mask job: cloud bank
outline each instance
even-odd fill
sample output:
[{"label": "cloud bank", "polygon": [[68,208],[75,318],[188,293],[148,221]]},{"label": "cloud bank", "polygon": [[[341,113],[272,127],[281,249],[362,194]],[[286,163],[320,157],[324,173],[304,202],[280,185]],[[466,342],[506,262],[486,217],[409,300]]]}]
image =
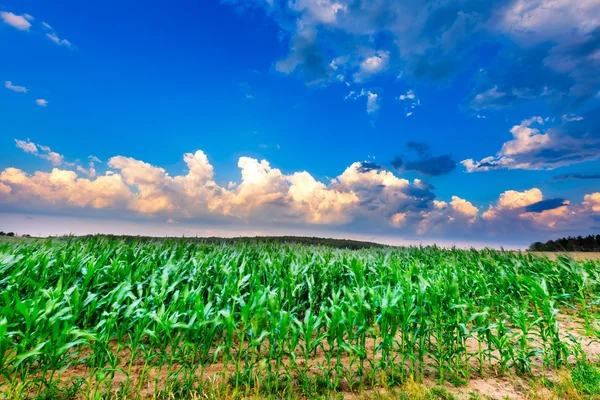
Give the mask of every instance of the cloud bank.
[{"label": "cloud bank", "polygon": [[[419,179],[409,181],[370,161],[352,163],[336,177],[327,182],[318,181],[307,171],[285,173],[268,162],[248,157],[240,157],[237,164],[240,172],[240,180],[223,186],[216,182],[214,169],[203,150],[184,154],[183,160],[187,167],[186,174],[172,176],[163,168],[127,156],[116,156],[109,159],[102,174],[97,173],[93,164],[97,159],[89,158],[89,169],[74,163],[66,163],[63,157],[46,146],[40,146],[28,141],[17,140],[15,145],[26,152],[48,160],[55,166],[49,172],[37,171],[31,173],[12,167],[0,171],[0,210],[45,212],[61,215],[73,215],[84,209],[88,215],[116,215],[164,221],[219,221],[230,224],[270,224],[288,226],[343,226],[362,230],[421,236],[440,235],[451,232],[458,237],[479,237],[483,235],[550,233],[554,235],[576,229],[580,232],[590,228],[590,221],[600,216],[600,192],[587,194],[580,204],[573,204],[563,199],[545,199],[540,189],[534,188],[524,191],[506,191],[485,211],[468,200],[453,195],[449,200],[438,199],[431,184]],[[429,151],[415,144],[423,152]]]}]

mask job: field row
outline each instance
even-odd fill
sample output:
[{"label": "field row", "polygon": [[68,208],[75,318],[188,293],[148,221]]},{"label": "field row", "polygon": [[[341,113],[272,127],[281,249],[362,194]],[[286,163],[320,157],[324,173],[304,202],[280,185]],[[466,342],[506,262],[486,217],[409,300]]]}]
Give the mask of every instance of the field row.
[{"label": "field row", "polygon": [[204,392],[209,385],[223,384],[240,393],[303,394],[309,398],[326,391],[352,391],[433,379],[439,383],[468,384],[470,379],[547,372],[597,356],[599,347],[588,339],[597,335],[599,261],[580,262],[564,257],[555,260],[507,252],[447,250],[432,247],[424,248],[341,250],[312,246],[284,244],[249,244],[225,245],[182,242],[129,242],[101,239],[72,240],[15,242],[0,244],[0,372],[0,391],[11,398],[30,397],[101,398],[108,395],[150,397],[167,392],[181,395]]}]

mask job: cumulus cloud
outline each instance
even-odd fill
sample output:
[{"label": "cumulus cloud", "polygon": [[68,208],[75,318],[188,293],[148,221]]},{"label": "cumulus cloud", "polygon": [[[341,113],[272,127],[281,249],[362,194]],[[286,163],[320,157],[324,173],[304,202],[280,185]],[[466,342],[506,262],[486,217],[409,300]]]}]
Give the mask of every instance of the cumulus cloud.
[{"label": "cumulus cloud", "polygon": [[45,107],[48,105],[48,101],[45,99],[39,98],[41,99],[36,99],[35,101],[38,106]]},{"label": "cumulus cloud", "polygon": [[21,15],[17,15],[11,12],[3,11],[0,14],[0,18],[7,24],[15,28],[24,31],[28,31],[31,26],[30,20],[34,18],[27,14]]},{"label": "cumulus cloud", "polygon": [[6,88],[15,92],[22,93],[26,93],[28,89],[26,87],[22,86],[15,85],[10,81],[5,81],[5,88]]},{"label": "cumulus cloud", "polygon": [[524,120],[510,130],[513,139],[504,143],[497,155],[486,157],[479,161],[468,159],[461,161],[467,172],[476,172],[500,169],[525,169],[529,170],[550,169],[585,161],[594,160],[600,157],[600,132],[598,128],[599,118],[591,113],[584,118],[562,120],[558,123],[547,128],[543,132],[546,121],[540,117],[534,117]]},{"label": "cumulus cloud", "polygon": [[407,148],[416,152],[420,159],[404,161],[402,157],[398,156],[391,161],[391,165],[398,171],[413,171],[424,175],[433,176],[438,176],[450,173],[455,169],[457,164],[450,155],[444,155],[436,156],[432,155],[430,146],[424,143],[411,141],[406,144]]},{"label": "cumulus cloud", "polygon": [[488,210],[482,214],[482,218],[489,226],[493,226],[497,232],[512,232],[516,234],[520,231],[525,232],[539,230],[547,230],[568,231],[574,229],[589,229],[589,220],[590,216],[584,205],[574,205],[563,199],[545,199],[541,190],[536,188],[522,191],[509,190],[501,194],[495,205],[489,206]]},{"label": "cumulus cloud", "polygon": [[[130,157],[116,156],[109,159],[105,173],[98,176],[93,165],[98,159],[90,155],[88,168],[64,169],[70,165],[63,161],[61,167],[54,167],[50,172],[38,171],[31,173],[13,167],[0,171],[0,210],[41,211],[70,216],[80,210],[103,210],[104,214],[137,216],[165,221],[219,220],[247,224],[251,223],[354,226],[364,231],[374,230],[416,235],[442,235],[451,232],[457,236],[481,237],[481,235],[550,233],[569,232],[575,228],[584,230],[590,227],[589,222],[600,214],[600,193],[589,193],[580,204],[557,198],[545,199],[540,189],[534,188],[522,192],[511,190],[502,193],[496,202],[482,213],[477,205],[459,196],[452,196],[449,200],[437,199],[432,185],[420,179],[410,180],[398,176],[372,161],[354,162],[340,174],[327,182],[321,182],[306,171],[284,173],[265,160],[243,157],[238,160],[240,175],[239,183],[231,183],[224,187],[216,183],[214,169],[203,151],[183,155],[188,172],[173,176],[163,168]],[[27,141],[16,141],[16,145],[24,151],[41,157],[51,152],[50,148]],[[413,142],[410,147],[417,153],[426,156],[430,153],[429,146]]]},{"label": "cumulus cloud", "polygon": [[595,192],[597,193],[588,194],[584,196],[583,206],[588,210],[592,211],[594,213],[600,213],[600,192]]}]

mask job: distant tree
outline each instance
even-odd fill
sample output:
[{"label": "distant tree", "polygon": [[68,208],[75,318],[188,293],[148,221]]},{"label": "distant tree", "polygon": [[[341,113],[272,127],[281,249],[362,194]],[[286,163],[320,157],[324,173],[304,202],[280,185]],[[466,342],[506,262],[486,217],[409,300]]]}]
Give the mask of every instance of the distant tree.
[{"label": "distant tree", "polygon": [[0,236],[6,236],[6,233],[2,231],[0,231]]},{"label": "distant tree", "polygon": [[15,235],[15,233],[13,232],[9,232],[5,234],[7,235],[6,236],[10,237],[14,237]]},{"label": "distant tree", "polygon": [[529,250],[532,251],[538,251],[555,252],[559,251],[576,252],[600,252],[600,235],[589,235],[583,238],[581,235],[576,237],[571,237],[561,238],[554,240],[550,240],[545,243],[540,242],[536,242],[530,245]]},{"label": "distant tree", "polygon": [[24,234],[20,237],[27,238],[31,238],[31,235],[29,234]]}]

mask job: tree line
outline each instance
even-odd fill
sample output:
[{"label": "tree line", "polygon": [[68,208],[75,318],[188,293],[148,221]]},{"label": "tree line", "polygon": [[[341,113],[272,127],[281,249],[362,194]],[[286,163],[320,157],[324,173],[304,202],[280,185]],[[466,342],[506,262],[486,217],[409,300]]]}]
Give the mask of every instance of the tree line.
[{"label": "tree line", "polygon": [[572,237],[571,236],[554,240],[550,240],[546,242],[536,242],[530,245],[529,250],[532,251],[538,251],[553,252],[562,251],[585,252],[600,252],[600,235],[589,235],[584,237],[580,236]]}]

